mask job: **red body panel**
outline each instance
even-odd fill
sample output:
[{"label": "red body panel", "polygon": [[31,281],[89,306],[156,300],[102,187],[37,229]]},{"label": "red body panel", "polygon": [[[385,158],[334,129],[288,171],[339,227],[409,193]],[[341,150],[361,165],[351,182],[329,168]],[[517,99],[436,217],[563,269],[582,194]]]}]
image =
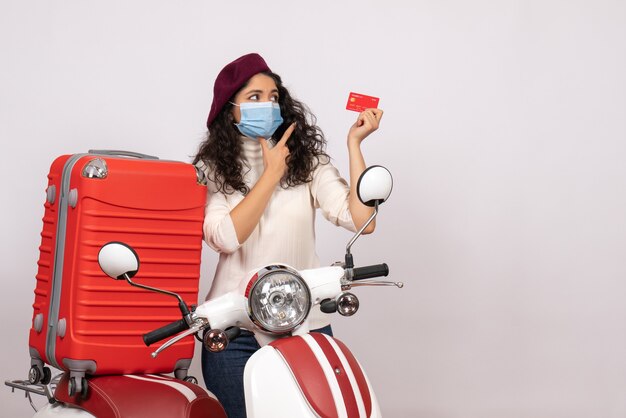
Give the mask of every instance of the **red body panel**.
[{"label": "red body panel", "polygon": [[[43,321],[41,332],[31,327],[29,344],[43,361],[66,369],[65,360],[94,361],[97,366],[94,374],[129,373],[144,372],[148,373],[171,372],[179,359],[192,359],[194,343],[192,337],[165,351],[155,360],[149,355],[156,347],[146,347],[142,340],[142,334],[181,318],[175,298],[131,287],[127,282],[111,280],[98,268],[97,257],[100,247],[109,241],[122,241],[133,247],[141,259],[139,273],[133,278],[136,282],[177,292],[189,305],[197,302],[202,242],[202,227],[207,187],[198,184],[195,170],[192,165],[178,162],[86,155],[77,160],[71,173],[70,188],[78,192],[77,206],[67,208],[64,248],[54,248],[59,232],[57,223],[61,199],[61,174],[69,156],[60,157],[52,163],[48,186],[56,187],[56,200],[52,203],[46,201],[35,297],[33,323],[40,313]],[[51,325],[49,320],[55,258],[57,251],[63,251],[63,268],[58,307],[58,320],[65,320],[65,335],[46,338]],[[104,159],[108,167],[108,176],[102,180],[81,176],[84,165],[95,158]],[[54,338],[54,359],[49,359],[46,346]]]}]

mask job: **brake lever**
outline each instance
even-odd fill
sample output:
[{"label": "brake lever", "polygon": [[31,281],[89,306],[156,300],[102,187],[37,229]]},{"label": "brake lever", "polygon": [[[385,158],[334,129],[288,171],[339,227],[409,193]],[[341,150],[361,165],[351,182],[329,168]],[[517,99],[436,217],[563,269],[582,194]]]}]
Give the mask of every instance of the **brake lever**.
[{"label": "brake lever", "polygon": [[152,357],[155,358],[163,351],[179,341],[190,335],[194,334],[198,332],[208,325],[208,323],[201,320],[197,320],[194,325],[187,330],[177,335],[171,339],[166,342],[151,354]]},{"label": "brake lever", "polygon": [[365,280],[353,281],[344,285],[348,287],[369,286],[394,286],[398,288],[403,288],[404,284],[403,282],[382,281],[378,280],[374,280],[364,279]]}]

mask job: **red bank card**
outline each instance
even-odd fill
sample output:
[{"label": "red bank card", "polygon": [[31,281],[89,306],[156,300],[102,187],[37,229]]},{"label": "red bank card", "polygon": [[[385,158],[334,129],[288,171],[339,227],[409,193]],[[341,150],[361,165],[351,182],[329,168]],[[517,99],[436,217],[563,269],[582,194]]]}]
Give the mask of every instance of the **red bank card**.
[{"label": "red bank card", "polygon": [[379,98],[351,92],[349,95],[348,101],[346,107],[347,110],[353,110],[351,111],[361,112],[369,108],[377,108],[379,102]]}]

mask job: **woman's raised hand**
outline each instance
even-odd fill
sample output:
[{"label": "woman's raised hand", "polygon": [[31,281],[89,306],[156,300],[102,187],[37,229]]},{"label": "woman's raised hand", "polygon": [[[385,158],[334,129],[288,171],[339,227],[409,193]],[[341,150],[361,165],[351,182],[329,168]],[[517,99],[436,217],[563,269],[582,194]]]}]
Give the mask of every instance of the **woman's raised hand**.
[{"label": "woman's raised hand", "polygon": [[383,113],[381,109],[371,108],[364,111],[359,114],[355,123],[351,127],[349,131],[348,138],[349,141],[355,141],[360,144],[363,140],[373,132],[378,129]]},{"label": "woman's raised hand", "polygon": [[278,143],[273,148],[269,149],[266,139],[261,137],[258,139],[262,149],[265,173],[271,175],[273,180],[278,183],[284,175],[287,170],[287,160],[290,154],[287,145],[286,146],[287,141],[295,129],[295,123],[292,123],[286,130]]}]

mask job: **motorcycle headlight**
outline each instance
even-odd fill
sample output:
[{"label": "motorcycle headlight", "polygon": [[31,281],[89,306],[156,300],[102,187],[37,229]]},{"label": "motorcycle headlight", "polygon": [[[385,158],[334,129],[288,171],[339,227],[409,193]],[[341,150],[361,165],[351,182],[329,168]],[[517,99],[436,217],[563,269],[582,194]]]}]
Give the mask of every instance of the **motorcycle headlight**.
[{"label": "motorcycle headlight", "polygon": [[286,266],[278,265],[272,265],[260,270],[250,281],[247,286],[246,295],[248,299],[248,308],[250,317],[255,324],[265,331],[279,334],[288,333],[301,324],[309,314],[311,297],[309,287],[296,271]]}]

